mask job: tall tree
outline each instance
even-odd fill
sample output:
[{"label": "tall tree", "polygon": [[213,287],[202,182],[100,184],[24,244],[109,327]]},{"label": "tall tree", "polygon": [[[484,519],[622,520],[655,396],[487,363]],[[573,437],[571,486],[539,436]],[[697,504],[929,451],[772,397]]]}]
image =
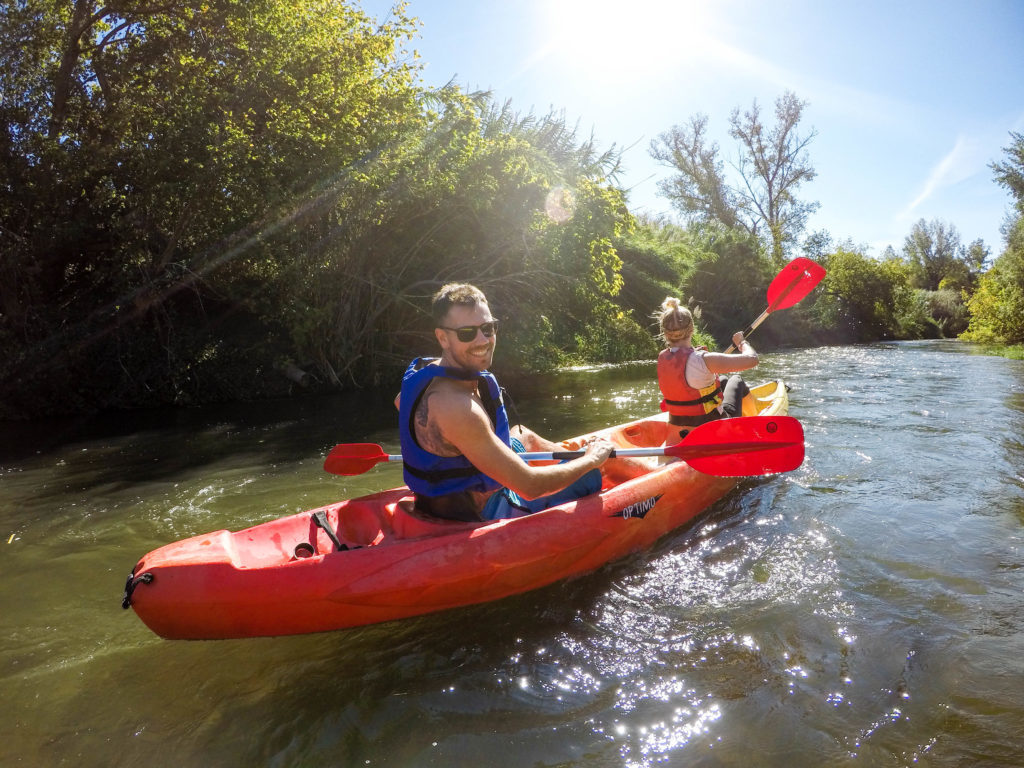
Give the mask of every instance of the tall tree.
[{"label": "tall tree", "polygon": [[709,142],[707,135],[708,117],[701,113],[690,117],[688,124],[674,127],[651,143],[650,154],[661,163],[676,169],[677,174],[658,182],[659,189],[690,222],[718,222],[730,228],[740,225],[734,191],[727,184],[717,142]]},{"label": "tall tree", "polygon": [[985,243],[983,239],[980,238],[973,240],[967,248],[964,255],[964,260],[972,274],[980,276],[985,270],[989,262],[991,254],[991,250]]},{"label": "tall tree", "polygon": [[1005,239],[1005,249],[995,261],[994,266],[982,276],[978,290],[970,300],[968,305],[971,312],[970,325],[963,338],[978,341],[1024,343],[1024,133],[1011,132],[1012,143],[1003,149],[1007,157],[1003,162],[991,164],[996,182],[1009,190],[1014,199],[1015,208],[1001,228]]},{"label": "tall tree", "polygon": [[398,2],[384,21],[371,20],[349,0],[171,0],[155,5],[102,4],[93,0],[23,0],[0,6],[0,340],[0,418],[115,407],[237,399],[285,393],[292,384],[272,369],[304,370],[297,378],[327,388],[393,381],[394,370],[430,340],[421,307],[443,281],[469,279],[482,285],[503,317],[507,351],[535,348],[512,339],[548,339],[553,356],[512,362],[519,368],[569,353],[630,356],[631,340],[649,336],[611,302],[623,283],[614,242],[632,226],[623,193],[611,184],[619,157],[577,137],[559,116],[521,118],[453,85],[428,92],[416,84],[416,56],[400,49],[416,27]]},{"label": "tall tree", "polygon": [[898,338],[901,334],[902,318],[907,315],[914,300],[914,292],[908,287],[901,262],[890,260],[879,261],[863,253],[849,244],[843,244],[825,259],[828,272],[823,282],[823,288],[813,306],[813,311],[819,322],[836,340],[861,342],[889,338]]},{"label": "tall tree", "polygon": [[[344,0],[170,0],[155,4],[100,3],[95,0],[25,0],[0,7],[0,235],[0,399],[14,407],[7,386],[70,408],[157,401],[187,402],[200,386],[229,398],[243,376],[224,361],[272,360],[275,352],[225,341],[226,330],[258,315],[277,274],[303,242],[272,242],[325,214],[341,180],[350,182],[364,161],[394,141],[401,125],[423,119],[412,68],[396,56],[396,42],[410,36],[415,24],[399,8],[389,21],[377,24]],[[215,361],[223,364],[219,378],[209,375]],[[272,334],[258,327],[252,336],[265,340]]]},{"label": "tall tree", "polygon": [[813,129],[803,136],[797,130],[807,103],[788,90],[775,102],[775,125],[766,126],[756,99],[749,110],[734,109],[730,117],[730,136],[738,142],[738,152],[731,164],[737,178],[733,183],[726,176],[717,143],[709,141],[707,134],[708,117],[700,114],[691,117],[688,123],[673,127],[651,142],[650,153],[658,161],[674,169],[677,174],[659,183],[660,190],[689,221],[715,220],[728,227],[743,226],[750,234],[767,240],[774,262],[783,263],[787,248],[795,242],[806,227],[808,216],[818,208],[818,203],[797,199],[799,186],[817,177],[806,150],[817,133]]},{"label": "tall tree", "polygon": [[969,270],[965,260],[966,254],[955,226],[938,220],[927,222],[923,218],[913,225],[911,233],[906,237],[903,248],[903,255],[911,267],[911,280],[913,287],[931,291],[938,290],[945,283],[958,287],[966,287],[969,281]]},{"label": "tall tree", "polygon": [[994,265],[981,277],[978,288],[968,301],[970,316],[968,328],[961,338],[972,341],[1022,344],[1024,340],[1024,216],[1019,216],[1005,228],[1006,249],[995,261]]},{"label": "tall tree", "polygon": [[1017,211],[1020,215],[1024,215],[1024,133],[1010,131],[1010,135],[1013,140],[1009,146],[1004,148],[1007,158],[1004,162],[995,162],[989,165],[994,172],[996,182],[1007,188],[1014,198]]}]

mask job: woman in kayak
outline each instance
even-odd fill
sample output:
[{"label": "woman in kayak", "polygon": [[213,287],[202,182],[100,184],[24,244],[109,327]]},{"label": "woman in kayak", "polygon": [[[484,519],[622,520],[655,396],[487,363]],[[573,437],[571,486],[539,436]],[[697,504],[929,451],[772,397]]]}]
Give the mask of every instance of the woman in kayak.
[{"label": "woman in kayak", "polygon": [[[664,399],[663,406],[669,413],[669,423],[685,430],[716,419],[742,415],[742,399],[750,390],[740,375],[723,375],[751,369],[758,365],[758,354],[740,331],[733,334],[733,342],[738,354],[711,353],[704,347],[693,347],[692,339],[695,328],[692,313],[676,298],[665,298],[657,315],[661,337],[667,346],[658,357],[658,381]],[[674,435],[668,442],[675,442]]]}]

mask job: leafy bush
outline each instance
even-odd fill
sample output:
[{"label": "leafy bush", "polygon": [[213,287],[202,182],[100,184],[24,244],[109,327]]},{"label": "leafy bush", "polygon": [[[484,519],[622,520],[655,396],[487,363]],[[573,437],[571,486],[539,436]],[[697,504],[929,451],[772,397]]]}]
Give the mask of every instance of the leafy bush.
[{"label": "leafy bush", "polygon": [[942,289],[935,291],[922,291],[927,307],[928,314],[943,338],[955,338],[967,329],[969,317],[968,309],[963,300],[961,292],[948,289]]},{"label": "leafy bush", "polygon": [[576,346],[584,360],[616,363],[654,358],[658,352],[658,344],[649,331],[641,327],[631,318],[620,314],[605,324],[590,326],[577,335]]},{"label": "leafy bush", "polygon": [[966,340],[989,343],[1019,343],[1024,340],[1024,216],[1019,216],[1007,226],[1007,248],[990,270],[981,277],[978,289],[968,301],[970,319],[968,327],[961,337]]}]

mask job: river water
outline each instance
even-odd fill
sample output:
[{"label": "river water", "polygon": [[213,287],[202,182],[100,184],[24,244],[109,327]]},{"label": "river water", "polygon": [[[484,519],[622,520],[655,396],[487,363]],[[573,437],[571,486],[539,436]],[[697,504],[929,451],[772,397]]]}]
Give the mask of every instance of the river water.
[{"label": "river water", "polygon": [[[1016,766],[1024,764],[1024,555],[1024,363],[991,357],[956,342],[918,342],[805,350],[768,354],[750,381],[781,377],[791,384],[791,413],[805,425],[808,458],[800,469],[784,475],[745,480],[736,491],[649,551],[581,579],[489,605],[361,629],[301,637],[199,642],[162,641],[119,604],[124,580],[139,556],[169,541],[221,528],[237,528],[401,483],[401,469],[384,465],[353,479],[323,474],[322,458],[335,442],[378,442],[397,453],[393,393],[0,426],[0,687],[0,765],[7,766],[733,766]],[[516,399],[523,420],[547,436],[562,438],[648,414],[658,407],[653,363],[562,373]]]}]

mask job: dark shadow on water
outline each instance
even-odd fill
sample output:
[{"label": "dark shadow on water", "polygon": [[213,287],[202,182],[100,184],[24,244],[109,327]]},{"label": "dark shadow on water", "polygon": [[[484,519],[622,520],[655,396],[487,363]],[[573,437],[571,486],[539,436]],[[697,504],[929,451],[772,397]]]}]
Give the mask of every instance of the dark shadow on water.
[{"label": "dark shadow on water", "polygon": [[290,463],[311,458],[320,459],[337,441],[366,442],[369,434],[394,432],[396,418],[392,398],[381,392],[360,392],[347,394],[191,408],[109,413],[81,419],[64,419],[0,425],[0,467],[46,467],[60,462],[60,481],[52,492],[86,492],[99,486],[169,480],[231,457],[235,462],[259,466]]},{"label": "dark shadow on water", "polygon": [[304,442],[302,436],[308,433],[358,425],[377,420],[381,427],[394,421],[393,394],[375,389],[341,394],[298,397],[257,402],[230,403],[188,408],[171,408],[108,412],[86,416],[38,420],[30,422],[0,422],[0,461],[9,461],[49,453],[78,443],[116,441],[141,433],[175,431],[194,433],[216,428],[224,431],[282,429],[283,436],[279,443]]},{"label": "dark shadow on water", "polygon": [[[90,416],[21,422],[0,422],[0,469],[47,467],[61,461],[58,490],[85,493],[100,486],[169,480],[223,461],[227,456],[239,464],[267,466],[320,458],[338,442],[377,442],[398,447],[397,413],[392,402],[396,392],[378,389],[346,393],[198,407],[110,412]],[[637,363],[514,379],[507,388],[525,424],[530,424],[531,408],[569,393],[582,403],[606,390],[608,380],[646,378],[650,363]]]},{"label": "dark shadow on water", "polygon": [[654,382],[656,378],[656,363],[652,360],[564,369],[548,375],[511,376],[507,373],[500,378],[501,383],[517,401],[549,397],[554,395],[569,394],[576,396],[605,393],[608,383],[632,379],[640,379]]},{"label": "dark shadow on water", "polygon": [[[387,387],[326,395],[308,395],[254,402],[223,403],[194,407],[175,407],[104,412],[97,414],[26,421],[0,421],[0,461],[9,462],[45,455],[78,443],[119,440],[141,433],[171,431],[201,432],[215,428],[231,430],[281,428],[283,435],[277,442],[287,446],[290,442],[307,443],[310,432],[353,433],[363,430],[396,429],[396,416],[393,401],[397,391]],[[606,382],[639,375],[654,375],[653,363],[642,362],[564,370],[547,375],[514,376],[506,374],[502,381],[511,396],[523,401],[565,393],[580,394],[603,391]]]},{"label": "dark shadow on water", "polygon": [[1024,413],[1024,391],[1009,394],[1006,399],[1006,404],[1009,409],[1020,413]]}]

